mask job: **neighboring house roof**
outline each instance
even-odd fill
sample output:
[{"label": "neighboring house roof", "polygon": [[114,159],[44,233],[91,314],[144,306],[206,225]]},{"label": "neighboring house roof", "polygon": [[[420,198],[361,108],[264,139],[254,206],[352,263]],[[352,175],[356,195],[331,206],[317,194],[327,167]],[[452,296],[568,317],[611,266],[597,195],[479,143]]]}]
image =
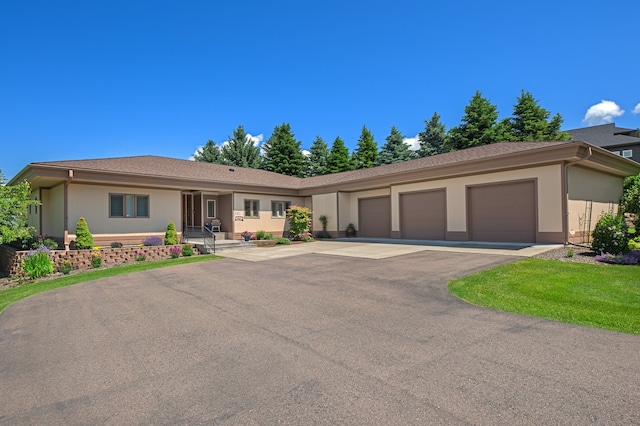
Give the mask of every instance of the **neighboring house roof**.
[{"label": "neighboring house roof", "polygon": [[570,130],[566,131],[576,140],[583,141],[601,147],[615,147],[627,145],[632,145],[640,143],[639,131],[632,129],[616,127],[614,123],[609,124],[600,125]]},{"label": "neighboring house roof", "polygon": [[589,166],[622,176],[637,174],[640,170],[636,163],[581,142],[506,142],[492,144],[403,162],[359,170],[301,179],[263,170],[237,167],[155,156],[145,156],[31,163],[12,179],[11,184],[26,179],[35,187],[50,187],[69,180],[76,182],[92,182],[106,184],[151,186],[189,190],[277,192],[304,196],[322,192],[363,190],[414,181],[489,172],[499,169],[520,168],[536,165],[581,160],[594,148],[594,153],[589,159]]}]

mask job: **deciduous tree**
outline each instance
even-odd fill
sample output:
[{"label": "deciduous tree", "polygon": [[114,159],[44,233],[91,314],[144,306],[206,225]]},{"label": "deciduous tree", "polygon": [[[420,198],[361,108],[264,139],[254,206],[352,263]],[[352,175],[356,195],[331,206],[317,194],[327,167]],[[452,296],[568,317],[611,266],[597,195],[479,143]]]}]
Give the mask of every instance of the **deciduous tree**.
[{"label": "deciduous tree", "polygon": [[27,226],[28,222],[28,210],[29,206],[37,206],[41,202],[30,199],[31,189],[30,185],[28,181],[24,181],[18,184],[6,186],[4,177],[0,170],[0,244],[7,243],[17,240],[28,239],[32,234],[35,228]]}]

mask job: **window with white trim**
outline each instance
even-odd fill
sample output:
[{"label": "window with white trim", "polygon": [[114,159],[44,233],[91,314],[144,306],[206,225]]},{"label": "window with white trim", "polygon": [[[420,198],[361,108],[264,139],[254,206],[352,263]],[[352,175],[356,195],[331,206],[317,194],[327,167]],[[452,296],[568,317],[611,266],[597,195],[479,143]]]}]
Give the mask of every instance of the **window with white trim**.
[{"label": "window with white trim", "polygon": [[245,199],[244,202],[245,218],[259,218],[259,211],[260,205],[259,200],[255,200]]},{"label": "window with white trim", "polygon": [[291,202],[287,201],[272,201],[271,204],[272,214],[272,218],[282,218],[286,217],[286,210],[291,207]]},{"label": "window with white trim", "polygon": [[616,155],[620,155],[620,151],[611,151],[612,153]]},{"label": "window with white trim", "polygon": [[207,218],[215,218],[216,216],[216,209],[215,200],[207,200]]},{"label": "window with white trim", "polygon": [[633,154],[633,153],[632,149],[626,149],[622,151],[622,157],[627,158],[632,158]]},{"label": "window with white trim", "polygon": [[149,218],[149,195],[125,194],[110,194],[109,211],[109,217],[116,218],[137,218],[142,217]]}]

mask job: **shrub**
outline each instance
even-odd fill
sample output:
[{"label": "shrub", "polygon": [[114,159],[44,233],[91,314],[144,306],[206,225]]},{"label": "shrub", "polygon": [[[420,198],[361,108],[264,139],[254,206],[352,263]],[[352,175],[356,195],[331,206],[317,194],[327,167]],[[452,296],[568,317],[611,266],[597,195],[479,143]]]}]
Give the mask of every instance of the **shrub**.
[{"label": "shrub", "polygon": [[58,243],[54,240],[50,238],[41,236],[40,234],[39,236],[33,238],[31,243],[30,246],[35,249],[38,248],[43,245],[49,249],[50,250],[54,250],[58,248]]},{"label": "shrub", "polygon": [[322,227],[322,231],[326,233],[327,232],[328,220],[328,219],[326,215],[322,215],[319,217],[319,221],[321,222]]},{"label": "shrub", "polygon": [[184,244],[182,247],[182,255],[185,256],[192,256],[194,253],[193,247],[189,244]]},{"label": "shrub", "polygon": [[54,265],[50,258],[50,251],[46,246],[42,245],[39,247],[29,251],[23,260],[23,271],[32,279],[43,277],[54,272]]},{"label": "shrub", "polygon": [[275,236],[273,234],[269,233],[267,233],[264,238],[266,240],[274,240],[275,238]]},{"label": "shrub", "polygon": [[304,232],[306,233],[301,233],[298,237],[299,240],[307,242],[312,241],[314,240],[312,234],[308,232]]},{"label": "shrub", "polygon": [[575,253],[573,249],[572,250],[571,248],[567,250],[566,258],[570,258],[574,257]]},{"label": "shrub", "polygon": [[167,226],[167,227],[164,238],[164,244],[167,245],[173,245],[178,244],[178,237],[174,222],[170,221]]},{"label": "shrub", "polygon": [[102,264],[102,257],[99,251],[94,251],[93,253],[92,251],[91,262],[91,266],[94,268],[99,268]]},{"label": "shrub", "polygon": [[256,239],[259,240],[264,240],[266,235],[267,235],[266,231],[262,230],[260,230],[256,232]]},{"label": "shrub", "polygon": [[81,217],[77,223],[75,234],[76,235],[75,244],[75,249],[89,249],[93,247],[94,243],[93,236],[89,230],[88,225],[84,217]]},{"label": "shrub", "polygon": [[594,252],[599,253],[606,253],[614,255],[620,254],[628,251],[628,240],[629,242],[628,228],[625,222],[623,215],[613,215],[609,213],[603,213],[594,230],[592,236],[593,238],[591,247]]},{"label": "shrub", "polygon": [[145,246],[159,246],[163,244],[163,239],[159,237],[155,236],[150,236],[143,240],[142,244]]},{"label": "shrub", "polygon": [[299,239],[301,234],[308,233],[310,232],[311,216],[312,212],[308,208],[296,205],[294,205],[287,209],[286,215],[289,222],[289,234],[296,239]]},{"label": "shrub", "polygon": [[112,242],[110,245],[111,248],[122,248],[123,244],[120,242]]},{"label": "shrub", "polygon": [[146,255],[143,253],[134,252],[135,260],[139,262],[145,261],[146,259]]},{"label": "shrub", "polygon": [[640,248],[640,243],[638,242],[634,239],[630,239],[628,243],[628,248],[631,250],[639,250]]},{"label": "shrub", "polygon": [[170,253],[171,258],[175,258],[174,259],[179,257],[182,251],[182,247],[178,246],[173,246],[175,247],[171,247],[169,251]]},{"label": "shrub", "polygon": [[282,237],[277,239],[277,244],[287,245],[291,243],[291,241],[287,238]]},{"label": "shrub", "polygon": [[59,269],[62,274],[67,275],[71,272],[73,268],[72,265],[71,261],[67,260],[63,260],[60,265],[60,267]]},{"label": "shrub", "polygon": [[330,233],[328,231],[322,230],[324,231],[320,231],[316,234],[316,238],[326,239],[331,237]]},{"label": "shrub", "polygon": [[600,262],[613,264],[628,265],[636,265],[640,264],[640,250],[634,250],[630,252],[622,255],[614,255],[605,253],[595,256],[595,260]]}]

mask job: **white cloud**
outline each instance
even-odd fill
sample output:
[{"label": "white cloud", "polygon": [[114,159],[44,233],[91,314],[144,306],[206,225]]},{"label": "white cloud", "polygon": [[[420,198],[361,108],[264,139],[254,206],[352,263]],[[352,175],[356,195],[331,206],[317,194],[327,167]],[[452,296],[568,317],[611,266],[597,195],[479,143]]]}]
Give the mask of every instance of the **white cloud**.
[{"label": "white cloud", "polygon": [[195,155],[197,154],[201,154],[204,147],[205,146],[199,146],[192,155],[192,156],[189,157],[188,160],[193,161],[195,161]]},{"label": "white cloud", "polygon": [[615,118],[623,115],[624,111],[614,101],[602,100],[601,102],[590,107],[587,111],[583,120],[590,125],[604,124],[613,122]]},{"label": "white cloud", "polygon": [[411,150],[413,151],[417,151],[420,147],[419,139],[417,134],[415,137],[411,138],[406,138],[408,137],[403,138],[403,142],[409,145]]},{"label": "white cloud", "polygon": [[303,148],[302,153],[305,157],[309,158],[311,154],[310,151],[306,150],[305,151]]},{"label": "white cloud", "polygon": [[640,114],[640,103],[638,103],[634,108],[632,112],[634,113],[632,114]]},{"label": "white cloud", "polygon": [[261,134],[254,136],[248,133],[247,134],[247,140],[249,140],[253,142],[254,146],[258,146],[263,140],[265,135]]}]

